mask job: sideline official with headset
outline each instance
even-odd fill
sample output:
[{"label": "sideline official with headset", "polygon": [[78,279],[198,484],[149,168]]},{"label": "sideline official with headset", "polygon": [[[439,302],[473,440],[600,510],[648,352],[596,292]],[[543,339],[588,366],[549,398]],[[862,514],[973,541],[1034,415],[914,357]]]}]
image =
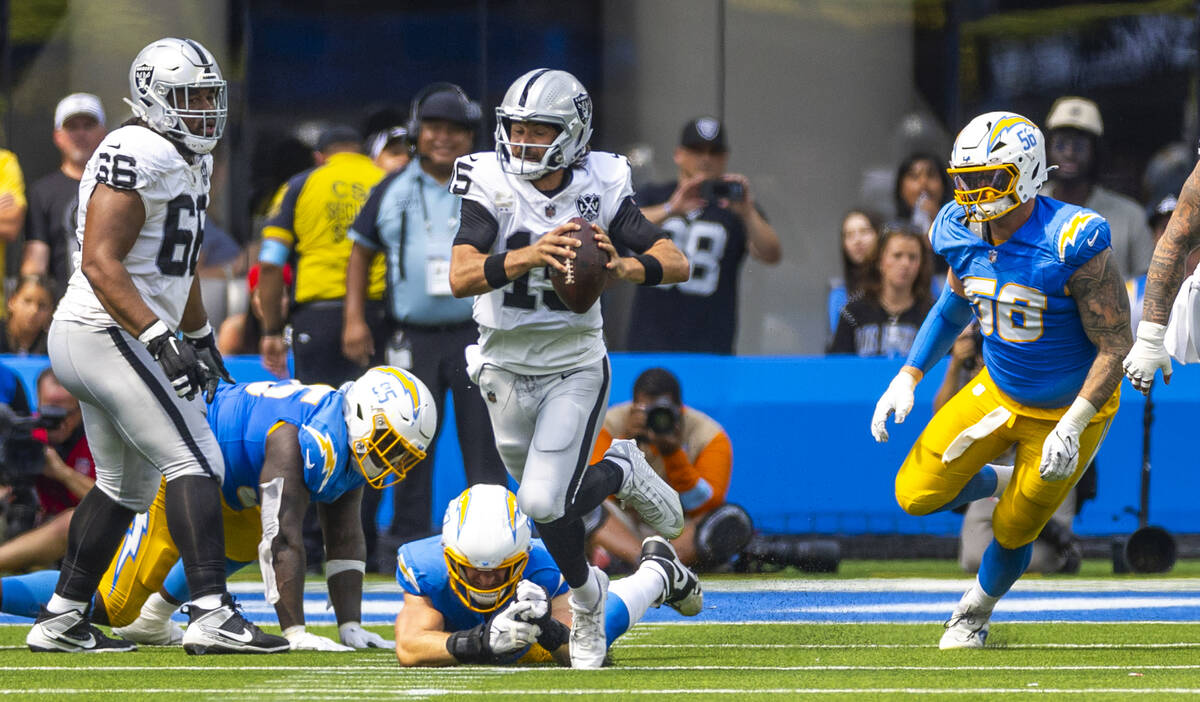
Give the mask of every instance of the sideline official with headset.
[{"label": "sideline official with headset", "polygon": [[[448,187],[455,159],[472,152],[481,117],[480,109],[456,84],[434,83],[419,91],[411,106],[408,133],[415,141],[416,157],[404,169],[385,178],[374,188],[348,233],[353,245],[347,269],[347,289],[342,343],[344,355],[352,359],[368,359],[383,344],[386,363],[410,370],[430,388],[441,407],[448,389],[452,392],[458,433],[468,484],[506,484],[506,473],[497,452],[486,409],[479,392],[466,375],[464,348],[476,341],[477,330],[472,318],[472,300],[454,298],[449,287],[450,251],[457,232],[461,198]],[[391,536],[406,541],[431,534],[433,449],[428,454],[393,491],[394,507]],[[387,339],[373,338],[364,315],[369,261],[381,250],[386,256],[387,310],[392,331]]]}]

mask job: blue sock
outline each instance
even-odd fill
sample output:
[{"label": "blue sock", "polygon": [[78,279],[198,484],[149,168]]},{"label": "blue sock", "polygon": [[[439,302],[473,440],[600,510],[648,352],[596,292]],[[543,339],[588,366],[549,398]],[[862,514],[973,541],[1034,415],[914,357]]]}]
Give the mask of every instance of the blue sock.
[{"label": "blue sock", "polygon": [[606,601],[605,609],[606,619],[605,624],[607,645],[611,646],[616,639],[627,631],[630,625],[628,610],[623,600],[616,593],[609,592]]},{"label": "blue sock", "polygon": [[40,608],[48,602],[53,594],[59,577],[59,570],[43,570],[18,576],[0,578],[0,611],[12,615],[35,618],[39,615]]},{"label": "blue sock", "polygon": [[978,578],[978,582],[985,593],[993,597],[1003,596],[1025,571],[1030,562],[1033,548],[1032,542],[1015,549],[1005,549],[994,538],[982,557]]},{"label": "blue sock", "polygon": [[996,489],[998,482],[997,474],[991,465],[986,465],[977,472],[951,501],[933,512],[939,512],[951,510],[972,501],[992,496]]}]

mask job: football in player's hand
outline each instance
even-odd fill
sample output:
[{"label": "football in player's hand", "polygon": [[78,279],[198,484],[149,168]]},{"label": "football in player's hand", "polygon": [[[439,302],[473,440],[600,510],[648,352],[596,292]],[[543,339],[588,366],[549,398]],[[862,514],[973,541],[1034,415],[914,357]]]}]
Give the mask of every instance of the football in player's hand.
[{"label": "football in player's hand", "polygon": [[572,312],[585,313],[595,304],[606,285],[609,277],[606,267],[608,256],[606,252],[600,248],[594,237],[595,233],[590,223],[581,217],[575,217],[569,221],[580,226],[581,230],[565,232],[565,236],[570,236],[580,240],[582,245],[574,249],[576,257],[566,259],[564,263],[567,269],[565,273],[553,267],[549,267],[552,285],[559,298]]}]

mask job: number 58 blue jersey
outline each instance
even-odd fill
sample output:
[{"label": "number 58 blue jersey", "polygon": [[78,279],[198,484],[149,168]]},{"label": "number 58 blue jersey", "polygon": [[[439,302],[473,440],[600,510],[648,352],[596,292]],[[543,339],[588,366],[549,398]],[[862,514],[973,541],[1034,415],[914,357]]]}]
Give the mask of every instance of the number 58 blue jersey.
[{"label": "number 58 blue jersey", "polygon": [[226,467],[222,490],[226,503],[236,511],[259,503],[259,488],[267,437],[282,424],[297,426],[303,468],[303,477],[313,501],[327,503],[364,484],[366,478],[350,463],[348,434],[343,416],[343,392],[326,385],[303,385],[294,380],[274,382],[270,381],[220,386],[208,411],[208,420],[220,446]]},{"label": "number 58 blue jersey", "polygon": [[992,379],[1003,392],[1024,405],[1041,408],[1059,408],[1070,404],[1081,388],[1097,352],[1083,328],[1076,303],[1066,287],[1071,274],[1090,259],[1111,246],[1108,222],[1094,211],[1038,195],[1030,219],[1002,244],[991,245],[968,227],[962,207],[952,202],[943,207],[929,232],[933,250],[943,256],[964,287],[984,336],[983,357]]}]

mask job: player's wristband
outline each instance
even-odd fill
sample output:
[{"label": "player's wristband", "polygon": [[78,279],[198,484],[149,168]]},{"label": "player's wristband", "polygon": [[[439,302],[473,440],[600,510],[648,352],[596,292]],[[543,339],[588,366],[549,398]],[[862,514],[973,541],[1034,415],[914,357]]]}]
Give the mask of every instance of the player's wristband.
[{"label": "player's wristband", "polygon": [[155,322],[141,332],[138,337],[138,340],[145,345],[148,345],[150,341],[164,334],[171,334],[170,330],[162,320],[155,320]]},{"label": "player's wristband", "polygon": [[655,286],[661,283],[663,276],[663,271],[662,266],[658,259],[652,255],[648,254],[642,254],[634,256],[643,266],[645,271],[644,280],[640,285],[649,286]]},{"label": "player's wristband", "polygon": [[561,622],[551,617],[544,622],[538,623],[542,633],[537,639],[537,643],[548,652],[552,653],[563,645],[567,643],[571,631]]},{"label": "player's wristband", "polygon": [[923,322],[914,340],[905,364],[917,368],[924,374],[949,352],[959,334],[971,320],[973,312],[969,301],[955,293],[947,284],[941,295]]},{"label": "player's wristband", "polygon": [[494,289],[499,289],[505,287],[510,282],[505,271],[505,261],[508,251],[490,255],[484,262],[484,272],[485,278],[490,287]]},{"label": "player's wristband", "polygon": [[183,336],[190,339],[200,339],[209,336],[213,334],[213,330],[209,322],[205,321],[204,325],[199,329],[191,331],[183,331]]},{"label": "player's wristband", "polygon": [[494,657],[487,642],[487,621],[469,629],[452,633],[446,643],[447,650],[458,662],[468,664],[477,663],[484,664],[493,662]]}]

